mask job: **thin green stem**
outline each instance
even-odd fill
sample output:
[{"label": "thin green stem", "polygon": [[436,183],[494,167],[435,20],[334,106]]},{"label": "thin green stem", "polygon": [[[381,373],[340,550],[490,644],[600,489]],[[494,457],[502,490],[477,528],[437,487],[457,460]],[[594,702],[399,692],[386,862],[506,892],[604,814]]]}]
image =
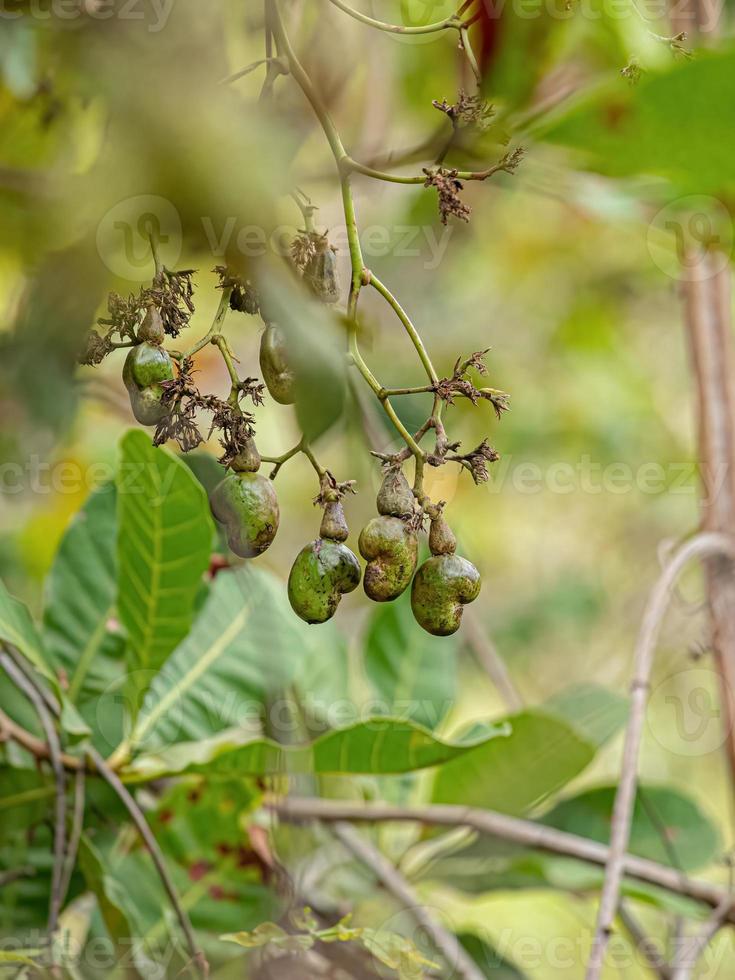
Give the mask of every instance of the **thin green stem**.
[{"label": "thin green stem", "polygon": [[311,203],[310,199],[298,189],[290,192],[290,196],[294,201],[301,212],[304,223],[304,230],[310,234],[316,231],[313,218],[314,212],[319,209]]},{"label": "thin green stem", "polygon": [[[348,156],[342,160],[341,167],[369,177],[386,182],[413,185],[425,184],[428,174],[414,175],[400,175],[376,169],[362,164]],[[494,165],[481,171],[474,171],[458,170],[456,174],[457,178],[466,181],[483,181],[498,172],[511,172],[506,158],[504,157]]]},{"label": "thin green stem", "polygon": [[158,247],[158,243],[154,233],[150,232],[149,237],[150,244],[155,267],[155,274],[157,278],[162,273],[163,267],[160,258]]},{"label": "thin green stem", "polygon": [[432,385],[424,385],[422,386],[395,388],[384,388],[381,392],[381,397],[390,397],[428,393],[435,391]]},{"label": "thin green stem", "polygon": [[320,481],[327,471],[318,462],[314,454],[307,443],[304,441],[301,445],[301,451],[309,461],[319,477]]},{"label": "thin green stem", "polygon": [[217,347],[221,354],[227,368],[231,381],[231,392],[228,400],[234,407],[238,407],[239,403],[240,379],[234,364],[234,359],[227,340],[221,333],[217,333],[212,338],[211,342]]},{"label": "thin green stem", "polygon": [[[300,63],[287,35],[277,0],[272,0],[270,7],[273,32],[288,61],[291,74],[298,83],[318,118],[327,138],[338,168],[351,264],[351,282],[347,309],[349,325],[349,350],[354,364],[377,397],[383,389],[365,362],[359,350],[356,316],[358,299],[366,272],[359,237],[348,168],[343,167],[344,161],[349,159],[336,127]],[[380,398],[383,409],[415,457],[423,461],[423,452],[400,420],[388,398]]]},{"label": "thin green stem", "polygon": [[463,25],[460,29],[460,43],[463,50],[469,63],[476,80],[478,87],[482,82],[482,75],[470,41],[467,25]]},{"label": "thin green stem", "polygon": [[429,355],[417,330],[393,293],[371,272],[368,283],[381,294],[392,308],[404,326],[415,348],[431,382],[435,383],[439,380]]},{"label": "thin green stem", "polygon": [[220,302],[212,324],[208,332],[189,350],[182,355],[182,358],[190,358],[212,341],[213,337],[221,332],[227,312],[229,308],[229,303],[232,290],[231,287],[222,288],[222,291]]},{"label": "thin green stem", "polygon": [[385,32],[406,35],[418,35],[438,32],[452,28],[459,29],[462,23],[460,16],[456,13],[440,21],[421,26],[409,27],[402,25],[395,25],[375,19],[353,8],[342,0],[329,0],[333,5],[356,20],[371,27]]},{"label": "thin green stem", "polygon": [[304,437],[294,446],[289,450],[279,456],[267,456],[261,455],[261,461],[269,463],[275,464],[274,468],[268,477],[273,481],[283,465],[289,460],[302,453],[309,461],[315,470],[320,480],[326,472],[326,469],[320,465],[310,447]]},{"label": "thin green stem", "polygon": [[263,65],[273,66],[274,69],[278,69],[277,74],[288,74],[287,70],[283,64],[276,58],[267,57],[258,60],[239,70],[221,79],[218,84],[223,86],[231,84],[240,79],[250,74],[259,67]]}]

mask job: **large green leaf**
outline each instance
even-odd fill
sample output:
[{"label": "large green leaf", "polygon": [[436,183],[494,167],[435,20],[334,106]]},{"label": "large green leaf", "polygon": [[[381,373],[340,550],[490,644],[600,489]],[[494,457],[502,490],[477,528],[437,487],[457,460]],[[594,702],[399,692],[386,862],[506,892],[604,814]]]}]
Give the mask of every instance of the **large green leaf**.
[{"label": "large green leaf", "polygon": [[735,152],[735,51],[708,53],[701,50],[695,60],[675,62],[669,71],[659,74],[646,72],[639,84],[633,87],[621,86],[619,79],[604,86],[541,127],[537,135],[580,151],[583,163],[590,168],[612,176],[651,175],[668,178],[680,192],[723,195],[735,190],[735,173],[732,162]]},{"label": "large green leaf", "polygon": [[68,697],[72,702],[79,703],[102,692],[120,673],[124,646],[121,634],[110,632],[109,623],[115,607],[117,591],[116,568],[116,494],[114,485],[108,484],[92,494],[66,531],[47,581],[44,632],[49,657],[56,668],[65,671],[68,683]]},{"label": "large green leaf", "polygon": [[[629,851],[633,854],[689,872],[708,864],[719,854],[720,840],[717,829],[692,799],[672,787],[639,787],[633,815]],[[561,802],[542,819],[544,823],[567,832],[580,835],[605,843],[609,841],[616,785],[609,785],[591,789]]]},{"label": "large green leaf", "polygon": [[[150,687],[131,738],[132,743],[156,747],[174,742],[205,739],[218,732],[261,719],[264,699],[270,693],[282,690],[289,684],[304,659],[308,659],[314,644],[322,642],[320,635],[296,617],[289,606],[283,582],[269,573],[248,564],[236,570],[220,572],[215,579],[207,601],[190,633],[171,656]],[[327,630],[323,643],[335,635]]]},{"label": "large green leaf", "polygon": [[139,430],[130,430],[122,440],[122,457],[118,480],[118,612],[128,632],[132,667],[139,675],[133,679],[137,693],[147,688],[153,673],[158,670],[175,647],[188,633],[192,619],[195,598],[204,572],[208,566],[214,529],[205,492],[185,464],[166,451],[152,446],[148,435]]},{"label": "large green leaf", "polygon": [[365,644],[364,665],[375,694],[384,701],[386,714],[394,716],[406,716],[432,729],[436,728],[452,705],[456,691],[456,644],[450,639],[432,637],[418,626],[411,612],[408,594],[404,594],[398,601],[376,607],[372,615]]},{"label": "large green leaf", "polygon": [[562,787],[582,771],[593,759],[597,748],[569,725],[554,717],[539,711],[528,710],[509,717],[512,732],[509,738],[490,742],[443,766],[437,774],[432,801],[439,803],[454,803],[491,809],[510,814],[523,814]]},{"label": "large green leaf", "polygon": [[511,734],[505,724],[486,730],[481,738],[465,742],[451,742],[439,739],[423,727],[411,722],[381,717],[357,723],[349,727],[325,733],[311,743],[285,746],[266,738],[247,738],[241,734],[227,734],[207,742],[179,743],[159,753],[149,753],[134,760],[123,772],[129,781],[154,779],[168,774],[199,773],[213,777],[233,778],[239,774],[257,775],[310,773],[327,774],[396,774],[442,765],[452,759],[478,752],[495,740],[507,744]]}]

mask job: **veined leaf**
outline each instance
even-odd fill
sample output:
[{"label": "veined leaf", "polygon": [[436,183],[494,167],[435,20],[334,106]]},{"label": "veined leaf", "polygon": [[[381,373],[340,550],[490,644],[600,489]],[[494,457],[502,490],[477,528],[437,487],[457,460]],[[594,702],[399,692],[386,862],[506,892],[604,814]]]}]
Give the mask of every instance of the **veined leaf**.
[{"label": "veined leaf", "polygon": [[134,685],[138,694],[150,684],[150,672],[156,672],[190,628],[195,598],[204,572],[208,566],[213,525],[205,492],[186,466],[167,451],[152,446],[149,437],[140,430],[131,430],[122,439],[122,458],[118,481],[118,612],[128,632],[132,668],[139,672]]},{"label": "veined leaf", "polygon": [[328,774],[397,774],[440,765],[462,756],[476,753],[493,741],[508,743],[511,735],[508,725],[498,725],[479,740],[464,742],[450,742],[438,738],[426,729],[412,722],[380,717],[357,723],[349,727],[327,732],[309,744],[283,746],[267,738],[246,738],[241,734],[227,734],[206,742],[180,743],[158,753],[138,757],[124,770],[127,781],[148,780],[166,775],[189,773],[202,773],[212,778],[221,777],[230,778],[245,774],[256,775],[310,773]]},{"label": "veined leaf", "polygon": [[411,611],[408,593],[396,601],[378,606],[372,615],[365,645],[365,669],[376,695],[385,702],[385,714],[406,716],[432,729],[437,727],[452,705],[456,690],[456,645],[451,638],[437,638],[429,635],[417,625]]},{"label": "veined leaf", "polygon": [[116,492],[113,484],[108,484],[92,494],[66,531],[47,582],[46,604],[44,616],[44,633],[49,656],[54,665],[65,672],[68,680],[68,697],[72,702],[79,703],[104,691],[120,672],[123,647],[121,637],[110,633],[108,624],[115,607],[117,592],[115,542],[116,534]]},{"label": "veined leaf", "polygon": [[236,570],[222,572],[216,577],[207,600],[190,633],[171,656],[150,687],[131,738],[131,743],[157,747],[180,741],[196,741],[261,718],[263,701],[268,693],[281,690],[289,684],[302,663],[307,661],[315,643],[335,642],[333,633],[316,633],[294,615],[288,603],[283,582],[272,575],[249,564]]},{"label": "veined leaf", "polygon": [[524,813],[570,781],[590,763],[596,753],[596,746],[563,721],[539,711],[527,710],[508,718],[512,731],[508,739],[492,741],[444,765],[437,774],[432,802],[443,803],[460,803],[517,815]]}]

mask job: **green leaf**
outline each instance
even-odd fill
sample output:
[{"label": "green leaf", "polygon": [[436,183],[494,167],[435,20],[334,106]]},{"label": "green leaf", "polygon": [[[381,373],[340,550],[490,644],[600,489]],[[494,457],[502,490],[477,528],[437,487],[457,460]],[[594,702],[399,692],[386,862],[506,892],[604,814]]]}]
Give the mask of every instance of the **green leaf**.
[{"label": "green leaf", "polygon": [[50,659],[56,668],[64,671],[68,679],[68,698],[77,704],[103,692],[120,673],[124,647],[121,637],[110,632],[107,625],[114,611],[117,592],[115,544],[116,536],[116,493],[114,485],[108,484],[92,494],[66,531],[47,581],[44,634]]},{"label": "green leaf", "polygon": [[580,151],[583,164],[593,170],[618,177],[642,174],[668,178],[679,191],[724,196],[735,190],[735,173],[732,162],[735,151],[735,54],[732,50],[714,53],[701,50],[695,59],[677,62],[667,73],[646,72],[637,86],[623,87],[618,79],[604,86],[548,123],[543,124],[536,135]]},{"label": "green leaf", "polygon": [[[346,346],[345,330],[333,312],[285,279],[262,283],[266,291],[269,317],[277,322],[287,341],[289,360],[295,375],[295,408],[299,427],[308,441],[313,442],[340,419],[344,410],[346,394],[346,361],[340,353]],[[342,284],[346,291],[348,284]]]},{"label": "green leaf", "polygon": [[106,872],[102,855],[84,834],[80,842],[78,862],[88,889],[96,896],[102,918],[111,938],[116,942],[140,935],[139,925],[131,920],[127,908],[128,900],[125,890],[117,880]]},{"label": "green leaf", "polygon": [[134,683],[138,693],[150,684],[150,672],[156,672],[190,629],[194,603],[203,574],[208,566],[214,529],[205,492],[188,468],[168,451],[151,446],[149,435],[133,429],[123,437],[121,466],[118,477],[118,608],[120,617],[128,631],[131,667],[140,672]]},{"label": "green leaf", "polygon": [[628,699],[595,684],[576,684],[562,690],[544,702],[542,707],[544,712],[572,725],[578,733],[597,747],[601,747],[623,728],[628,716]]},{"label": "green leaf", "polygon": [[385,713],[392,716],[407,717],[431,729],[437,728],[454,702],[456,691],[456,644],[450,639],[432,637],[417,625],[411,611],[408,593],[398,600],[378,606],[372,614],[365,643],[365,669],[375,694],[385,702]]},{"label": "green leaf", "polygon": [[54,676],[47,664],[40,635],[26,606],[21,602],[10,595],[1,579],[0,582],[0,641],[4,641],[14,647],[48,680],[55,684]]},{"label": "green leaf", "polygon": [[[638,791],[632,821],[629,851],[633,854],[689,872],[705,866],[715,859],[719,853],[721,844],[717,829],[692,799],[675,789],[667,787],[640,786]],[[542,822],[559,829],[605,843],[609,841],[616,785],[593,788],[561,802],[545,815]]]},{"label": "green leaf", "polygon": [[520,969],[502,956],[484,940],[474,933],[462,933],[457,936],[458,940],[484,974],[494,980],[523,980],[527,976]]},{"label": "green leaf", "polygon": [[176,781],[162,794],[155,812],[150,813],[148,819],[159,843],[165,853],[182,865],[190,862],[193,857],[213,864],[224,854],[236,854],[243,845],[243,831],[244,819],[261,804],[262,796],[253,782],[239,776],[231,780],[211,780],[194,777]]},{"label": "green leaf", "polygon": [[438,771],[433,792],[433,803],[460,803],[516,815],[523,814],[569,782],[589,764],[595,755],[595,746],[562,721],[540,711],[528,710],[510,717],[511,735],[508,739],[493,740],[446,764]]},{"label": "green leaf", "polygon": [[49,810],[54,793],[54,784],[38,772],[31,769],[19,769],[3,766],[0,770],[0,841],[5,839],[18,831],[26,831],[29,827],[43,819]]},{"label": "green leaf", "polygon": [[500,725],[473,742],[451,742],[437,738],[428,730],[412,722],[380,717],[357,723],[349,727],[325,733],[311,743],[285,746],[266,738],[248,738],[241,733],[228,734],[204,742],[180,743],[162,751],[138,757],[124,770],[127,781],[152,779],[174,774],[199,773],[212,777],[234,778],[238,775],[294,774],[298,773],[395,774],[441,765],[452,759],[474,753],[494,740],[507,743],[510,734],[507,725]]},{"label": "green leaf", "polygon": [[36,966],[36,962],[26,956],[17,952],[0,950],[0,964],[7,964],[24,965],[34,967]]},{"label": "green leaf", "polygon": [[281,690],[288,685],[314,645],[322,642],[312,629],[294,615],[288,602],[283,581],[249,563],[235,570],[222,572],[215,578],[207,601],[188,636],[170,657],[148,692],[131,739],[133,743],[156,747],[179,741],[199,740],[261,717],[263,701],[269,693]]}]

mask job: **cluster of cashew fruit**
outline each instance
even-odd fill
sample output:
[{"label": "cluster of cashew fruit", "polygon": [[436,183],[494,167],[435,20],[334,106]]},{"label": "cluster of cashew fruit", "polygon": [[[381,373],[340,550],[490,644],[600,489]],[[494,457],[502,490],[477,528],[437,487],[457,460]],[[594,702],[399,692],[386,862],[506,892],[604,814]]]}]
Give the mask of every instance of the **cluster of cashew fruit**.
[{"label": "cluster of cashew fruit", "polygon": [[[395,600],[412,584],[411,601],[415,620],[429,633],[440,636],[452,635],[460,626],[463,606],[477,598],[480,590],[480,574],[470,562],[456,555],[456,540],[438,508],[432,518],[429,536],[430,557],[417,570],[418,552],[414,496],[400,468],[389,467],[377,497],[378,516],[369,521],[359,536],[358,550],[367,563],[362,585],[369,598],[380,603]],[[323,514],[318,538],[307,544],[297,555],[288,578],[288,598],[297,615],[310,624],[322,623],[333,617],[342,597],[358,588],[362,575],[359,560],[345,543],[349,534],[339,487],[325,483],[320,498]],[[257,474],[260,459],[254,446],[247,452],[241,453],[230,472],[212,493],[211,504],[215,517],[225,526],[230,549],[243,558],[253,558],[270,547],[279,525],[279,509],[272,481]]]},{"label": "cluster of cashew fruit", "polygon": [[[329,473],[323,473],[318,501],[324,510],[318,537],[298,552],[288,580],[288,597],[295,613],[308,623],[322,623],[334,616],[342,596],[355,590],[362,578],[365,594],[375,602],[393,602],[411,586],[411,606],[418,624],[432,635],[447,636],[459,629],[464,606],[478,597],[481,579],[475,566],[456,554],[456,541],[443,516],[441,505],[419,506],[398,462],[389,459],[377,498],[377,514],[359,534],[358,549],[366,564],[364,578],[358,558],[345,543],[349,534],[342,499],[349,484],[338,484]],[[259,556],[272,544],[279,526],[279,505],[272,480],[260,474],[261,458],[252,436],[238,442],[234,457],[227,458],[228,473],[210,495],[212,513],[225,528],[229,549],[246,560]],[[143,425],[158,426],[172,410],[165,391],[175,375],[172,359],[163,346],[165,334],[161,313],[154,302],[150,302],[124,365],[123,376],[135,418]],[[260,345],[259,358],[263,381],[273,399],[284,406],[295,402],[295,375],[281,329],[269,316],[248,283],[233,279],[222,282],[230,288],[229,304],[233,310],[250,314],[261,313],[265,326]],[[310,247],[301,271],[303,280],[316,298],[329,304],[339,297],[333,249],[325,237],[314,234],[300,240]],[[430,518],[429,545],[431,556],[418,567],[418,530],[425,515]]]}]

